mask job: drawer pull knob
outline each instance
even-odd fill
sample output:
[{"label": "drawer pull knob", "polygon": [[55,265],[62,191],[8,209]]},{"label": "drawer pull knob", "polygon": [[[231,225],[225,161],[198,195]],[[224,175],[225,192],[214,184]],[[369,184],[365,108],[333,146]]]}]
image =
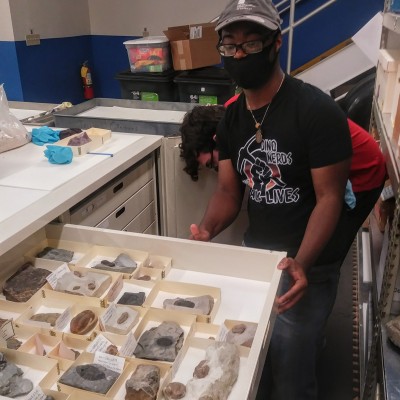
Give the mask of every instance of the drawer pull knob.
[{"label": "drawer pull knob", "polygon": [[121,182],[113,188],[113,193],[115,193],[122,189],[123,187],[123,182]]},{"label": "drawer pull knob", "polygon": [[121,209],[116,212],[116,218],[117,218],[125,212],[125,207],[122,207]]}]

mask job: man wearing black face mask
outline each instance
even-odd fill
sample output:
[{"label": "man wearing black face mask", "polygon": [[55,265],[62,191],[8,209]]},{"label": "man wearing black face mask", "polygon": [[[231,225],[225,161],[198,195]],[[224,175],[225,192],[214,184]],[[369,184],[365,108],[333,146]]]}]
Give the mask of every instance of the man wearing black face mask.
[{"label": "man wearing black face mask", "polygon": [[237,101],[229,106],[217,129],[219,160],[218,184],[200,224],[191,225],[191,239],[208,241],[231,223],[239,212],[243,194],[242,183],[249,186],[248,210],[249,224],[243,240],[246,246],[287,252],[287,256],[277,266],[283,270],[282,287],[277,299],[279,315],[276,320],[267,356],[266,371],[268,395],[259,396],[260,400],[317,400],[316,360],[322,341],[325,324],[334,304],[343,254],[323,251],[331,240],[336,225],[344,216],[343,199],[352,153],[351,141],[346,116],[331,98],[315,87],[284,74],[279,63],[279,51],[282,43],[279,14],[270,0],[230,0],[220,17],[216,29],[221,37],[217,47],[223,58],[225,67],[243,90]]}]

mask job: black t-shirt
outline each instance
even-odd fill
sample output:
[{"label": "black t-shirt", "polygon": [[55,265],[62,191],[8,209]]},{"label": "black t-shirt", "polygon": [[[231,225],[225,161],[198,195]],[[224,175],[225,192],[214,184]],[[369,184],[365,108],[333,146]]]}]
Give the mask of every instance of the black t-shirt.
[{"label": "black t-shirt", "polygon": [[[241,181],[250,187],[248,203],[249,226],[245,236],[245,242],[247,246],[274,250],[287,251],[289,256],[295,256],[304,234],[308,220],[316,202],[310,169],[322,167],[336,163],[350,157],[352,153],[351,140],[346,116],[332,99],[318,88],[286,75],[284,82],[272,101],[262,125],[263,141],[258,144],[255,139],[255,122],[246,107],[245,96],[241,94],[237,100],[228,107],[224,118],[220,123],[217,130],[217,140],[220,160],[231,159],[234,167],[240,176]],[[257,121],[261,122],[267,106],[253,112]]]}]

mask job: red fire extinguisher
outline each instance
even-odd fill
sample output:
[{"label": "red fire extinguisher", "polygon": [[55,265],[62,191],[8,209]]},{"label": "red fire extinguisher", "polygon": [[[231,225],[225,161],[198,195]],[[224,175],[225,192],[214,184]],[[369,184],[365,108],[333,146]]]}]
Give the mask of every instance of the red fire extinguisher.
[{"label": "red fire extinguisher", "polygon": [[91,75],[91,71],[88,65],[88,61],[86,61],[82,64],[81,69],[81,75],[84,93],[84,98],[87,99],[91,99],[94,97],[93,84]]}]

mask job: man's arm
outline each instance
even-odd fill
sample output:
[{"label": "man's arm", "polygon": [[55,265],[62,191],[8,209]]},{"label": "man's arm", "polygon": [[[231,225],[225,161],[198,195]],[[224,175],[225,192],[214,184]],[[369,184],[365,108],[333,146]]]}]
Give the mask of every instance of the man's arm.
[{"label": "man's arm", "polygon": [[333,233],[341,213],[343,202],[345,187],[349,172],[350,166],[350,159],[325,167],[311,170],[316,197],[316,205],[310,216],[303,239],[297,254],[294,259],[286,258],[280,263],[279,268],[284,269],[292,276],[294,283],[291,289],[278,299],[279,312],[283,312],[293,306],[302,296],[307,286],[307,280],[305,274],[308,268],[314,263],[325,246]]},{"label": "man's arm", "polygon": [[234,169],[230,160],[223,160],[218,163],[218,181],[217,186],[209,202],[204,216],[199,226],[195,224],[191,225],[191,239],[205,241],[209,241],[232,223],[240,211],[243,195],[242,185],[236,172]]}]

